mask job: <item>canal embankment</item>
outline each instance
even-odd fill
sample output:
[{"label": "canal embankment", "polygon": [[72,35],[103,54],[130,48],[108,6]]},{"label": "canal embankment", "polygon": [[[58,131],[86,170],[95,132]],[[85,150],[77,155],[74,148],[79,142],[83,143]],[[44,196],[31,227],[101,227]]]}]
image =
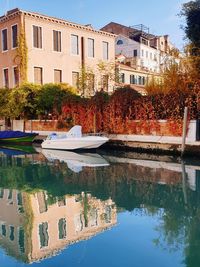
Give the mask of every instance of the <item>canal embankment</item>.
[{"label": "canal embankment", "polygon": [[[106,149],[116,150],[133,151],[143,153],[145,153],[179,155],[182,153],[183,138],[181,133],[183,129],[176,129],[182,125],[175,122],[166,120],[161,120],[154,122],[150,121],[146,121],[146,125],[144,125],[144,122],[134,121],[134,126],[136,127],[133,134],[129,133],[125,134],[102,133],[109,138],[109,142],[103,147]],[[64,128],[60,129],[56,127],[57,121],[46,120],[42,121],[36,120],[30,121],[17,120],[13,120],[13,130],[19,130],[29,132],[33,131],[39,133],[35,141],[37,143],[41,143],[49,134],[53,132],[58,133],[65,132],[69,129]],[[199,121],[195,120],[191,120],[187,122],[187,128],[185,142],[185,147],[184,154],[192,156],[200,156],[200,132]]]}]

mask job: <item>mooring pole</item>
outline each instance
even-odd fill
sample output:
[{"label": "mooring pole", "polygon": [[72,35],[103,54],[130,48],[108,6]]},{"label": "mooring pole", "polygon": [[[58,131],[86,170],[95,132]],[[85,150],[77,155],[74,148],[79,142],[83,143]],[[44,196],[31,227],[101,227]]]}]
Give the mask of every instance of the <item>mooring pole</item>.
[{"label": "mooring pole", "polygon": [[184,112],[183,126],[182,137],[182,143],[181,152],[181,156],[183,156],[185,151],[186,136],[187,130],[187,123],[188,111],[188,107],[185,107]]},{"label": "mooring pole", "polygon": [[187,176],[185,167],[185,163],[182,161],[181,160],[182,175],[182,187],[184,199],[185,205],[187,205]]}]

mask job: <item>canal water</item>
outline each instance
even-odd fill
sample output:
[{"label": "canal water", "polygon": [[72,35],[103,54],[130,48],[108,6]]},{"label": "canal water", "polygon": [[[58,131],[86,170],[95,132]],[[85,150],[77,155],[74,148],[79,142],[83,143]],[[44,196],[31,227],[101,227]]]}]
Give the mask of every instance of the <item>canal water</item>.
[{"label": "canal water", "polygon": [[160,161],[153,157],[138,156],[132,153],[108,153],[102,152],[98,154],[66,152],[46,150],[37,151],[24,146],[23,151],[0,148],[0,266],[7,267],[35,266],[40,267],[82,266],[109,267],[133,266],[138,267],[179,267],[183,266],[192,267],[200,267],[200,163],[189,161],[182,161],[164,156]]}]

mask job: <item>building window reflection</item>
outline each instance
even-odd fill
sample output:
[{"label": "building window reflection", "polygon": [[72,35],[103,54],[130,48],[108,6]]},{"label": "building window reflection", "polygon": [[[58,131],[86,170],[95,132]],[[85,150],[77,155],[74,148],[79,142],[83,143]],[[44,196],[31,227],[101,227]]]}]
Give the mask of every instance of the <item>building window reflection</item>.
[{"label": "building window reflection", "polygon": [[1,231],[2,229],[2,236],[6,236],[6,225],[4,224],[2,224],[1,229],[2,227]]},{"label": "building window reflection", "polygon": [[93,208],[92,208],[90,212],[90,224],[93,228],[93,226],[97,226],[98,225],[98,221],[97,223],[98,216],[97,209]]},{"label": "building window reflection", "polygon": [[66,219],[65,218],[61,218],[58,223],[59,237],[59,239],[63,239],[66,238]]},{"label": "building window reflection", "polygon": [[10,226],[10,236],[9,237],[11,241],[14,241],[14,226]]},{"label": "building window reflection", "polygon": [[78,232],[82,231],[83,229],[83,221],[82,216],[83,215],[79,214],[74,217],[75,231]]},{"label": "building window reflection", "polygon": [[48,223],[46,222],[43,223],[39,225],[39,230],[40,244],[40,248],[47,247],[48,245],[49,240],[48,229]]},{"label": "building window reflection", "polygon": [[111,223],[111,219],[113,218],[111,218],[112,210],[111,206],[106,206],[105,211],[105,222],[107,223]]},{"label": "building window reflection", "polygon": [[12,190],[9,190],[8,193],[8,199],[12,199],[12,192],[13,194]]},{"label": "building window reflection", "polygon": [[18,240],[20,252],[23,253],[25,252],[25,241],[24,230],[21,226],[19,229],[19,238],[18,236],[19,239]]},{"label": "building window reflection", "polygon": [[4,189],[0,188],[0,198],[3,198],[4,196]]}]

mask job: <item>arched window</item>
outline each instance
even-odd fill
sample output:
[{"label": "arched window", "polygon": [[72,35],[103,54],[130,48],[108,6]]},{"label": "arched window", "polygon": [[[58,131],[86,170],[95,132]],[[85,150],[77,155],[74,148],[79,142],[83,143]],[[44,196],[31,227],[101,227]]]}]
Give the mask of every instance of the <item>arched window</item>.
[{"label": "arched window", "polygon": [[118,40],[117,43],[117,45],[122,45],[123,43],[123,41],[122,40]]}]

